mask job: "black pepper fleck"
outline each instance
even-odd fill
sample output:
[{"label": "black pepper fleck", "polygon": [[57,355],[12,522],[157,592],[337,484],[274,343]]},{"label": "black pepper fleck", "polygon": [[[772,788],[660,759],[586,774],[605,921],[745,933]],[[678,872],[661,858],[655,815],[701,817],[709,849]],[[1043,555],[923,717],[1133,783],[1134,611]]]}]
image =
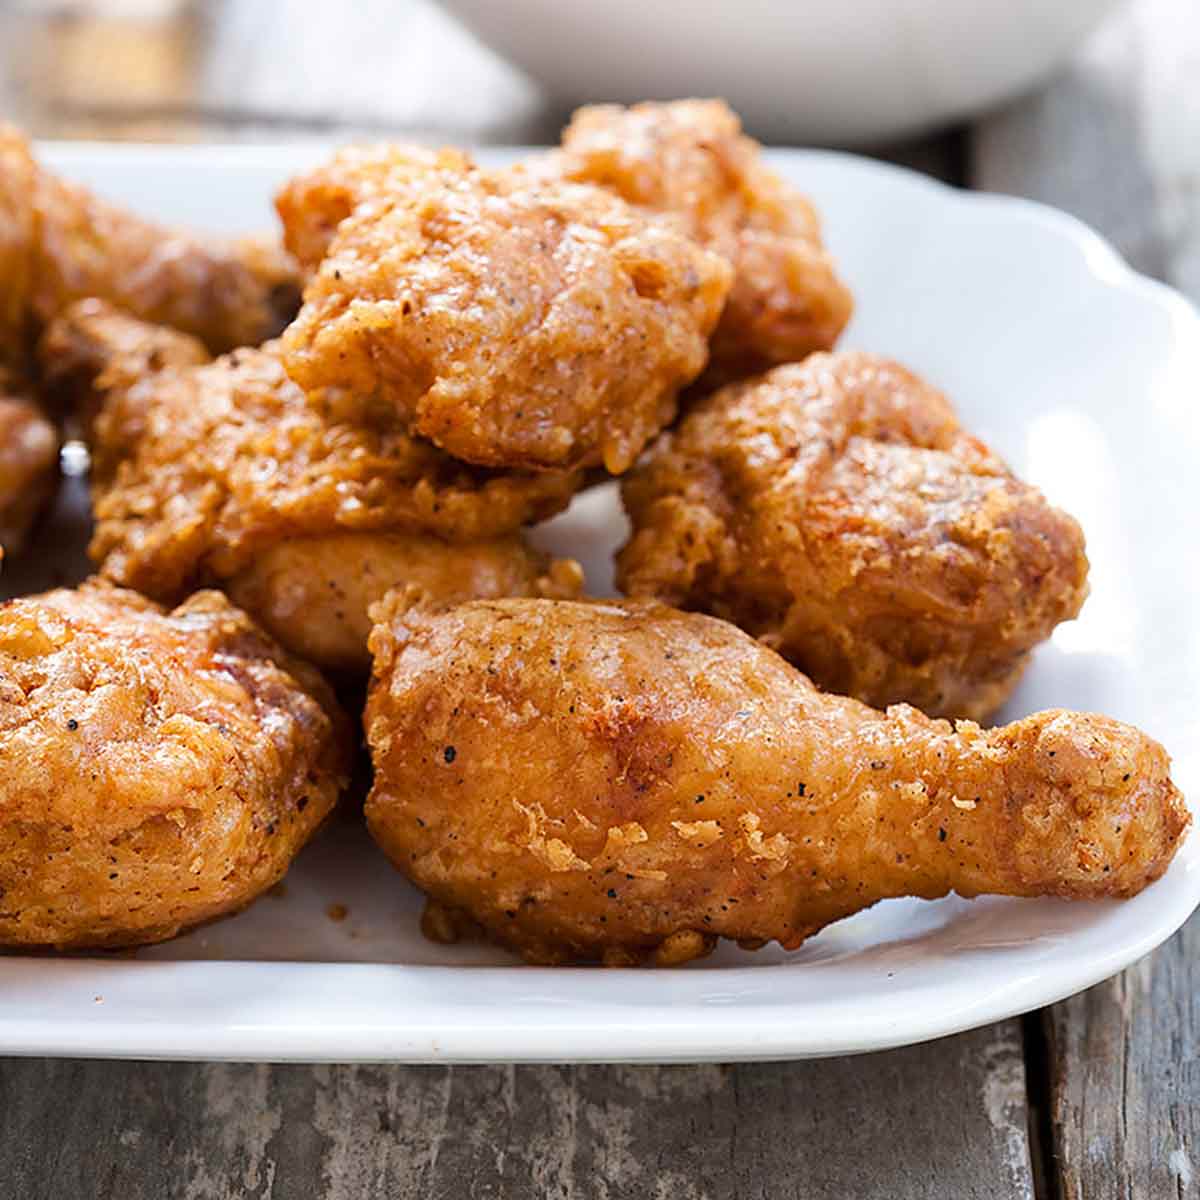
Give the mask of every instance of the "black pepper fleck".
[{"label": "black pepper fleck", "polygon": [[67,721],[67,728],[71,731],[76,731],[80,725],[76,719],[72,718]]},{"label": "black pepper fleck", "polygon": [[454,762],[456,758],[457,752],[455,747],[451,745],[445,747],[443,754],[444,760],[448,765]]}]

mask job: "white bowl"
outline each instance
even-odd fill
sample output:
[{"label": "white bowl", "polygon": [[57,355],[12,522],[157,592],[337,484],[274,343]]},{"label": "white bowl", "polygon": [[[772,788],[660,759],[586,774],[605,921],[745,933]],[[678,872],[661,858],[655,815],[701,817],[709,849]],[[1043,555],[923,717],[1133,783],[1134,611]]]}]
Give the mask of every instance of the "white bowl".
[{"label": "white bowl", "polygon": [[1116,4],[1116,0],[812,0],[704,0],[442,0],[483,41],[527,71],[557,98],[571,103],[704,96],[725,96],[757,135],[775,140],[859,143],[913,133],[967,116],[1026,88],[1053,67]]}]

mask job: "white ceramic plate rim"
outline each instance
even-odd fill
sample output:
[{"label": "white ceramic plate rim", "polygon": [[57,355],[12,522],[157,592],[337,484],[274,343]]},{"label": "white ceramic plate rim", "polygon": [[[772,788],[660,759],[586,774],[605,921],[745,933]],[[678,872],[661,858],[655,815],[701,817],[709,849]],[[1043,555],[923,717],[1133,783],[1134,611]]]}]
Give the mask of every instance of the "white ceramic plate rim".
[{"label": "white ceramic plate rim", "polygon": [[[1018,971],[1005,982],[963,986],[936,998],[921,989],[920,968],[879,972],[877,1003],[815,1005],[803,995],[803,971],[735,966],[718,970],[641,973],[633,989],[623,973],[592,969],[222,961],[141,962],[70,958],[6,958],[0,968],[0,1053],[152,1058],[276,1061],[682,1061],[799,1058],[863,1052],[923,1041],[1003,1019],[1062,999],[1129,966],[1174,933],[1200,902],[1200,850],[1194,837],[1182,849],[1165,880],[1138,899],[1141,922],[1124,921],[1120,938],[1082,954],[1066,948],[1051,970]],[[829,151],[776,151],[780,165],[831,164],[872,186],[923,190],[931,203],[965,208],[980,223],[1013,222],[1071,244],[1095,286],[1134,294],[1167,314],[1180,336],[1200,340],[1200,317],[1188,301],[1168,287],[1134,273],[1099,235],[1063,213],[1024,200],[955,190],[901,168]],[[292,170],[319,156],[324,148],[283,146],[110,146],[59,144],[45,148],[47,159],[66,169],[98,159],[160,167],[201,162],[215,171],[271,163]]]}]

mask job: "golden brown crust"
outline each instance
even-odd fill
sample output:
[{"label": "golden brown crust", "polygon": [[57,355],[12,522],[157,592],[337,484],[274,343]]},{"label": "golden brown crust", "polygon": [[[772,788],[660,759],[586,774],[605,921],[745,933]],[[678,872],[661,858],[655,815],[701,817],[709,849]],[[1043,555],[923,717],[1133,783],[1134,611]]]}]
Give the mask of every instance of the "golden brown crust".
[{"label": "golden brown crust", "polygon": [[734,269],[733,287],[712,340],[709,379],[735,379],[779,362],[797,361],[813,351],[831,349],[852,314],[853,301],[822,244],[817,216],[806,198],[762,163],[757,143],[742,134],[739,119],[722,100],[684,100],[667,103],[643,103],[627,108],[611,105],[585,107],[575,113],[562,138],[562,153],[552,159],[566,178],[609,187],[630,203],[677,216],[692,236],[730,261]]},{"label": "golden brown crust", "polygon": [[55,427],[43,417],[17,380],[0,366],[0,548],[6,556],[16,554],[23,548],[31,526],[54,494],[59,476],[59,438]]},{"label": "golden brown crust", "polygon": [[[792,946],[822,927],[886,897],[993,893],[1087,898],[1132,895],[1163,874],[1190,820],[1161,746],[1129,726],[1098,716],[1051,710],[994,730],[933,720],[904,705],[882,714],[850,699],[823,694],[778,656],[724,622],[655,605],[511,600],[468,604],[439,614],[383,603],[371,641],[376,671],[365,720],[377,774],[366,812],[372,833],[394,862],[441,906],[434,916],[465,912],[496,938],[538,962],[593,958],[626,962],[658,947],[665,962],[701,954],[714,936]],[[430,921],[452,937],[453,919]]]},{"label": "golden brown crust", "polygon": [[26,143],[16,131],[0,122],[0,366],[20,370],[24,368],[30,340],[32,277],[32,247],[34,234],[33,195],[35,168]]},{"label": "golden brown crust", "polygon": [[[214,352],[260,343],[278,334],[295,312],[300,294],[295,262],[279,247],[265,240],[204,238],[148,221],[50,173],[33,162],[26,139],[10,127],[0,126],[0,256],[3,252],[6,194],[24,197],[25,246],[23,323],[32,318],[43,325],[75,300],[93,296],[103,298],[143,319],[176,328],[198,337]],[[3,304],[14,306],[11,291]],[[7,322],[0,312],[0,328]]]},{"label": "golden brown crust", "polygon": [[164,601],[174,601],[194,586],[219,582],[287,648],[329,669],[366,672],[369,606],[392,587],[411,586],[435,603],[506,594],[568,596],[579,594],[578,565],[536,554],[514,532],[519,525],[565,506],[580,480],[567,474],[504,475],[459,465],[435,448],[398,433],[391,409],[333,395],[324,406],[308,401],[286,377],[271,346],[208,363],[198,342],[181,334],[136,322],[99,301],[76,304],[51,326],[40,345],[45,369],[83,412],[100,411],[93,430],[93,482],[98,524],[91,551],[106,575]]},{"label": "golden brown crust", "polygon": [[168,938],[187,926],[238,910],[283,876],[292,858],[333,807],[346,776],[351,744],[348,724],[319,675],[288,657],[218,593],[200,593],[170,614],[132,593],[94,581],[79,588],[14,600],[0,607],[0,754],[6,767],[0,785],[0,942],[16,945],[95,946],[139,944]]},{"label": "golden brown crust", "polygon": [[275,197],[275,205],[284,229],[284,246],[308,274],[319,266],[340,223],[365,201],[378,199],[411,184],[422,185],[435,173],[460,175],[475,169],[470,157],[453,148],[432,149],[417,145],[385,144],[343,146],[328,162],[288,181]]},{"label": "golden brown crust", "polygon": [[105,320],[75,321],[69,334],[55,338],[61,371],[73,370],[61,351],[70,348],[82,376],[102,365],[101,379],[111,380],[95,430],[94,490],[97,524],[91,553],[108,577],[169,603],[200,583],[228,579],[246,569],[261,552],[287,539],[345,532],[428,533],[459,542],[498,537],[564,508],[582,481],[575,473],[503,473],[468,467],[398,430],[391,406],[359,402],[336,393],[306,398],[285,374],[274,347],[241,350],[205,365],[168,369],[129,383],[146,364],[138,330],[153,343],[158,333],[110,310]]},{"label": "golden brown crust", "polygon": [[292,537],[265,548],[251,564],[224,585],[234,602],[248,611],[287,649],[325,669],[364,675],[371,669],[367,641],[371,626],[368,610],[393,588],[405,588],[414,600],[446,606],[473,599],[515,596],[578,597],[582,586],[582,572],[575,561],[551,558],[531,548],[518,533],[480,542],[450,543],[427,535],[380,532],[340,532]]},{"label": "golden brown crust", "polygon": [[676,231],[671,224],[642,215],[602,189],[545,179],[517,170],[434,175],[360,207],[340,224],[320,268],[306,286],[304,308],[283,339],[285,362],[292,377],[309,392],[332,386],[388,400],[409,428],[464,461],[495,467],[542,469],[603,466],[616,473],[628,467],[647,440],[674,417],[677,392],[698,374],[707,360],[707,338],[717,320],[729,285],[729,265]]},{"label": "golden brown crust", "polygon": [[[125,447],[107,446],[103,455],[94,444],[94,422],[107,392],[128,390],[144,377],[167,369],[201,365],[211,359],[202,341],[165,326],[151,325],[131,318],[101,299],[85,299],[69,305],[44,331],[37,346],[41,393],[60,414],[73,416],[80,437],[93,445],[93,471],[98,478],[110,478],[116,466],[111,452],[124,453]],[[127,429],[130,445],[141,434]]]},{"label": "golden brown crust", "polygon": [[10,556],[21,551],[31,526],[54,492],[58,481],[58,433],[37,407],[29,380],[31,264],[30,250],[34,228],[32,198],[34,168],[24,141],[0,121],[0,552]]},{"label": "golden brown crust", "polygon": [[1031,651],[1060,622],[1075,616],[1086,594],[1087,561],[1079,525],[1014,476],[986,447],[963,431],[945,397],[894,362],[861,353],[823,354],[720,391],[700,402],[624,481],[623,494],[634,534],[619,556],[618,581],[627,593],[725,617],[767,642],[823,686],[880,707],[903,700],[934,714],[982,718],[1007,698]]}]

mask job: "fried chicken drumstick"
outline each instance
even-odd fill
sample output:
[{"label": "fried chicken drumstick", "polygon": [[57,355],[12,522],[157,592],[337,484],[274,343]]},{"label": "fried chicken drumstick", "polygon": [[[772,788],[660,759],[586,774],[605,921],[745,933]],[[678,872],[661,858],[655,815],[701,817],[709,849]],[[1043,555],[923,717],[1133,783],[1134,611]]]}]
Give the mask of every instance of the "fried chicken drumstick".
[{"label": "fried chicken drumstick", "polygon": [[201,238],[145,220],[54,175],[35,161],[26,140],[14,128],[0,124],[0,226],[7,197],[18,197],[17,219],[24,231],[20,294],[8,279],[0,276],[0,323],[4,308],[19,309],[20,320],[44,324],[76,299],[99,296],[144,319],[185,331],[203,340],[214,353],[258,343],[277,335],[297,309],[299,285],[294,262],[280,248],[256,239],[226,241]]},{"label": "fried chicken drumstick", "polygon": [[272,344],[210,361],[193,338],[134,321],[96,300],[73,306],[46,333],[41,346],[46,375],[82,411],[93,412],[93,490],[97,525],[90,553],[108,578],[170,604],[198,586],[222,585],[288,649],[326,668],[366,673],[369,605],[395,586],[410,585],[442,603],[508,594],[576,596],[582,579],[575,563],[550,560],[525,544],[519,526],[564,508],[581,480],[571,473],[499,473],[466,466],[400,431],[388,406],[372,410],[332,393],[324,410],[288,380]]},{"label": "fried chicken drumstick", "polygon": [[0,607],[0,892],[0,944],[69,947],[136,945],[165,939],[194,924],[241,909],[280,878],[299,849],[330,812],[346,779],[353,741],[349,724],[316,671],[290,659],[218,593],[200,593],[171,613],[132,593],[96,582],[11,601]]},{"label": "fried chicken drumstick", "polygon": [[618,583],[626,594],[725,617],[765,641],[827,689],[881,707],[904,701],[936,715],[982,718],[997,708],[1014,688],[1035,646],[1078,612],[1086,594],[1087,561],[1080,526],[1014,475],[989,449],[964,431],[946,397],[892,361],[861,353],[820,354],[714,393],[695,406],[622,483],[634,535],[619,555]]},{"label": "fried chicken drumstick", "polygon": [[652,950],[666,963],[702,953],[717,937],[794,946],[828,924],[888,897],[999,894],[1080,898],[1132,896],[1164,873],[1190,819],[1170,778],[1165,750],[1138,730],[1100,716],[1049,710],[994,730],[930,719],[904,705],[883,714],[851,699],[823,694],[783,659],[725,622],[656,605],[509,600],[471,603],[439,614],[381,603],[371,641],[376,668],[365,720],[377,776],[366,808],[370,830],[394,863],[438,904],[442,924],[459,912],[532,961],[631,961]]}]

